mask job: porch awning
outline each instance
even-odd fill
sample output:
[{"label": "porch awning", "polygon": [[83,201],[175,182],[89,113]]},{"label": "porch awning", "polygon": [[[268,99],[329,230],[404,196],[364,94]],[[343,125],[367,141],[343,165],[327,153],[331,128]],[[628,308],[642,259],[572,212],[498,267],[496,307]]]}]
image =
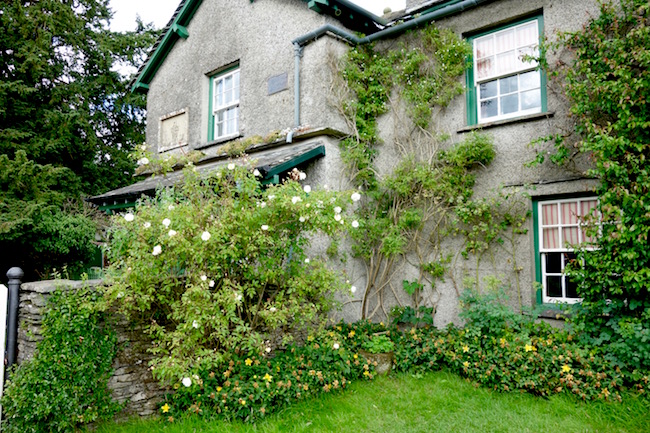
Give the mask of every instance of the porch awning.
[{"label": "porch awning", "polygon": [[[295,167],[325,155],[325,147],[320,140],[302,144],[293,144],[260,152],[246,156],[246,161],[252,161],[255,168],[259,169],[265,183],[269,183],[282,173],[289,171]],[[162,175],[152,176],[128,186],[113,190],[87,199],[91,203],[106,209],[120,208],[130,206],[143,195],[153,195],[157,189],[174,185],[182,181],[183,177],[182,171],[181,170]],[[241,157],[233,159],[222,159],[195,166],[199,172],[207,174],[232,162],[241,164],[245,163]]]}]

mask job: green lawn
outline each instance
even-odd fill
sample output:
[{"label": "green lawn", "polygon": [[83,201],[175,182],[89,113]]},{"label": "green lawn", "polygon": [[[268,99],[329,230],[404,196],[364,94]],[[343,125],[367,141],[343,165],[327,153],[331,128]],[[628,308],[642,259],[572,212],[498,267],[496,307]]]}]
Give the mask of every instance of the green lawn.
[{"label": "green lawn", "polygon": [[547,400],[525,394],[498,394],[474,385],[450,373],[434,372],[418,378],[408,375],[394,375],[388,378],[380,378],[370,383],[355,382],[346,392],[325,396],[296,404],[255,424],[229,423],[221,421],[208,421],[192,418],[170,423],[164,420],[133,421],[123,424],[109,424],[98,427],[97,433],[165,432],[169,433],[264,432],[412,432],[442,433],[457,432],[470,433],[511,432],[515,433],[534,432],[579,432],[584,433],[650,432],[650,400],[627,396],[622,403],[584,403],[567,396],[555,396]]}]

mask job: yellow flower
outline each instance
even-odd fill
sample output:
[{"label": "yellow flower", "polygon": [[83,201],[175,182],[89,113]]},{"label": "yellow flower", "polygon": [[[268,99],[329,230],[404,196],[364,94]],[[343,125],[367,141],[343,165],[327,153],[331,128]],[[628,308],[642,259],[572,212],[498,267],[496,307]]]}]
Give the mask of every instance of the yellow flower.
[{"label": "yellow flower", "polygon": [[571,369],[569,365],[566,364],[562,366],[562,371],[563,373],[567,373],[571,371]]},{"label": "yellow flower", "polygon": [[469,346],[465,345],[463,347],[463,352],[465,352],[465,353],[469,351]]},{"label": "yellow flower", "polygon": [[165,413],[169,412],[170,408],[170,407],[167,403],[161,407],[162,412]]},{"label": "yellow flower", "polygon": [[241,405],[245,406],[246,405],[246,401],[242,399],[243,400],[240,400]]},{"label": "yellow flower", "polygon": [[248,366],[251,366],[253,362],[252,361],[250,358],[248,358],[245,360],[245,364]]},{"label": "yellow flower", "polygon": [[271,382],[272,378],[272,376],[270,376],[267,372],[264,377],[262,378],[268,382]]},{"label": "yellow flower", "polygon": [[217,392],[220,392],[222,389],[223,388],[219,386],[216,388]]},{"label": "yellow flower", "polygon": [[358,355],[356,354],[354,354],[353,357],[354,359],[358,359]]},{"label": "yellow flower", "polygon": [[469,362],[467,361],[466,360],[463,364],[464,367],[467,368],[469,367]]},{"label": "yellow flower", "polygon": [[503,347],[506,343],[506,340],[504,338],[500,338],[500,343]]},{"label": "yellow flower", "polygon": [[353,330],[351,330],[348,335],[351,338],[355,336],[355,331]]},{"label": "yellow flower", "polygon": [[367,377],[368,376],[370,375],[369,371],[367,370],[365,371],[364,371],[363,375]]},{"label": "yellow flower", "polygon": [[536,348],[533,346],[529,344],[526,344],[525,347],[525,351],[528,352],[532,351],[536,351]]},{"label": "yellow flower", "polygon": [[311,335],[310,334],[307,338],[307,342],[308,341],[310,342],[314,340],[314,337]]}]

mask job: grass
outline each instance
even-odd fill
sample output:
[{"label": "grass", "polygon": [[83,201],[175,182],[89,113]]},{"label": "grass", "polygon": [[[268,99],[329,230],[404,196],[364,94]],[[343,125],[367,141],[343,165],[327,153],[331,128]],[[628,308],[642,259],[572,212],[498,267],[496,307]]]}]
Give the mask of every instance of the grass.
[{"label": "grass", "polygon": [[171,423],[165,420],[135,420],[122,424],[107,424],[98,427],[97,433],[126,433],[157,432],[174,433],[261,432],[265,433],[282,432],[418,432],[509,433],[539,432],[624,433],[649,431],[650,400],[627,396],[622,403],[591,402],[587,404],[567,395],[557,395],[547,400],[526,394],[504,394],[477,387],[456,375],[441,371],[420,376],[400,375],[379,378],[371,383],[357,382],[344,392],[325,396],[296,404],[255,424],[231,423],[219,420],[210,421],[192,417]]}]

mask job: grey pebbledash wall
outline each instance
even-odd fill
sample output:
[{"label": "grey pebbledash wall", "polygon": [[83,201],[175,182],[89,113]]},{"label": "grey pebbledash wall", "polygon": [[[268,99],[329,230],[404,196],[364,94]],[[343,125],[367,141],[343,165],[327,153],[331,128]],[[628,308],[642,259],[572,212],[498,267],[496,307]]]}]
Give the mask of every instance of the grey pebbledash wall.
[{"label": "grey pebbledash wall", "polygon": [[[148,363],[151,358],[147,351],[147,340],[145,335],[139,330],[130,326],[125,320],[117,322],[116,330],[118,338],[118,352],[113,364],[113,374],[109,381],[108,385],[117,401],[126,404],[120,416],[138,415],[145,416],[157,413],[157,408],[165,391],[153,377]],[[21,363],[33,357],[38,341],[42,340],[41,327],[43,315],[49,296],[56,290],[77,290],[85,286],[96,287],[102,284],[101,280],[78,281],[62,280],[49,280],[37,282],[23,283],[20,291],[17,363]]]}]

